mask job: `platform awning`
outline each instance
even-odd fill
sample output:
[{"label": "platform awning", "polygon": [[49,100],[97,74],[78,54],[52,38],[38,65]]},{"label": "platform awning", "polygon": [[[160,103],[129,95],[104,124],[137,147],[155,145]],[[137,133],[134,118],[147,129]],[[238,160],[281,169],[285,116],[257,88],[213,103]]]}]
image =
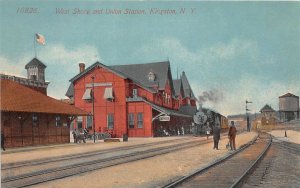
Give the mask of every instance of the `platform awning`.
[{"label": "platform awning", "polygon": [[167,115],[171,115],[183,117],[192,117],[192,116],[180,113],[181,112],[169,109],[156,105],[152,103],[150,103],[153,109],[154,109],[158,111]]},{"label": "platform awning", "polygon": [[107,87],[109,88],[105,88],[104,97],[104,99],[114,99],[113,92],[113,88],[111,87]]},{"label": "platform awning", "polygon": [[151,105],[152,109],[153,109],[163,114],[167,115],[171,115],[183,117],[192,117],[192,115],[184,114],[179,111],[175,110],[168,109],[164,107],[159,106],[141,97],[138,97],[137,100],[131,100],[134,98],[127,98],[126,101],[129,102],[133,102],[142,101],[150,105]]},{"label": "platform awning", "polygon": [[92,99],[91,92],[92,89],[90,88],[86,88],[84,95],[83,95],[82,99],[87,100],[91,100]]}]

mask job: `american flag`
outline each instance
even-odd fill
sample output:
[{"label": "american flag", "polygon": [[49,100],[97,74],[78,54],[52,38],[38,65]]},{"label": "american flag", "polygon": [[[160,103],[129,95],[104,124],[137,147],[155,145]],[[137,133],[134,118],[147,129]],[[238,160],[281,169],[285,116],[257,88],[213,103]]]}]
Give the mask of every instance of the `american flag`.
[{"label": "american flag", "polygon": [[36,40],[39,44],[44,45],[45,45],[45,37],[43,35],[36,33]]}]

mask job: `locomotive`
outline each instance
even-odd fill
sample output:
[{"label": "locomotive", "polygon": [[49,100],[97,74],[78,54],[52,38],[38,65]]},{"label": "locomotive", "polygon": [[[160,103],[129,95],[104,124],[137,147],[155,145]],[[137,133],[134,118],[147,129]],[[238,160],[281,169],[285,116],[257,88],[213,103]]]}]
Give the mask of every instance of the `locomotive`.
[{"label": "locomotive", "polygon": [[194,123],[192,129],[192,131],[193,135],[197,136],[198,135],[205,135],[209,131],[211,135],[214,127],[217,123],[219,123],[221,128],[221,132],[224,132],[228,130],[228,120],[225,116],[221,115],[221,114],[209,109],[200,107],[198,111],[195,114],[193,118],[194,119]]}]

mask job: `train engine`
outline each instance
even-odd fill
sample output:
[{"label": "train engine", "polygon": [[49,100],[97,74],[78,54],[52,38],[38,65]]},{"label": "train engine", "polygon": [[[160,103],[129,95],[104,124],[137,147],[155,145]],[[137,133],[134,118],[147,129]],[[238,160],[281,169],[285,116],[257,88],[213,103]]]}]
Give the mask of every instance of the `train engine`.
[{"label": "train engine", "polygon": [[221,132],[227,131],[228,127],[228,119],[224,116],[212,110],[205,108],[199,108],[199,109],[194,116],[194,123],[192,129],[193,135],[197,136],[198,135],[205,135],[208,131],[211,135],[213,129],[217,122],[218,123],[221,125]]}]

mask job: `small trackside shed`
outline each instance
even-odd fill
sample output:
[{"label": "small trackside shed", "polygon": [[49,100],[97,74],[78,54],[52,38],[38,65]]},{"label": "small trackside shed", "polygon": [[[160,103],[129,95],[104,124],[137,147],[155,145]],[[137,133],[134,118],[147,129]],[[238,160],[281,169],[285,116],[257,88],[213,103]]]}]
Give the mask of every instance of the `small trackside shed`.
[{"label": "small trackside shed", "polygon": [[5,146],[9,148],[39,145],[69,143],[70,141],[70,129],[69,131],[70,123],[78,116],[86,116],[88,113],[80,109],[50,97],[40,92],[20,84],[11,80],[0,80],[1,90],[0,100],[1,102],[0,108],[1,112],[1,130],[4,134],[5,140]]}]

